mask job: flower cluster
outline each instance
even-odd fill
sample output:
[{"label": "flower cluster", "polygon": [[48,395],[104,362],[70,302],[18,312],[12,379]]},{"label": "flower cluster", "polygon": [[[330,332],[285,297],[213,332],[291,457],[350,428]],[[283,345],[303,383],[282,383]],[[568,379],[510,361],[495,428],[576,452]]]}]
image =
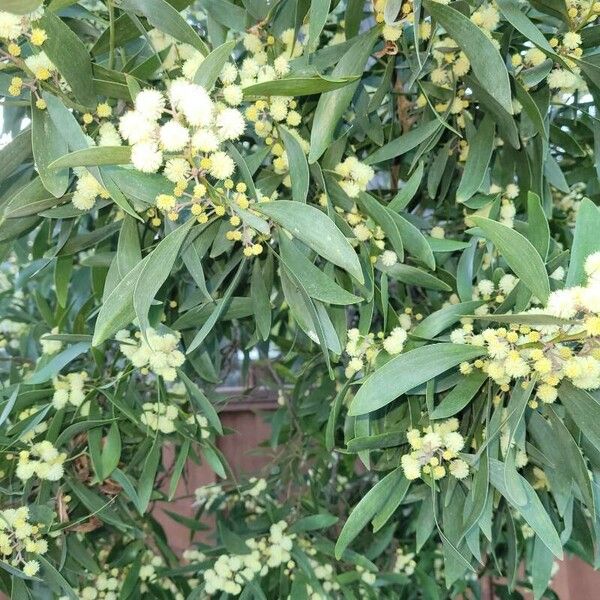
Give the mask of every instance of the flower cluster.
[{"label": "flower cluster", "polygon": [[108,192],[88,170],[84,168],[75,168],[74,171],[77,177],[78,177],[73,195],[71,200],[74,207],[82,211],[86,211],[93,208],[98,197],[105,199],[109,198]]},{"label": "flower cluster", "polygon": [[27,481],[35,475],[41,479],[49,481],[58,481],[64,476],[64,469],[63,464],[67,457],[66,453],[60,453],[51,442],[45,440],[33,445],[30,450],[24,450],[19,453],[16,471],[16,476],[23,481]]},{"label": "flower cluster", "polygon": [[143,411],[141,418],[142,423],[155,431],[159,431],[166,434],[172,433],[176,430],[175,423],[178,416],[178,410],[176,406],[157,402],[158,403],[144,403],[142,407]]},{"label": "flower cluster", "polygon": [[174,381],[177,375],[176,368],[180,367],[185,361],[185,356],[178,348],[181,335],[177,332],[161,334],[149,327],[145,332],[145,337],[140,332],[136,332],[134,339],[127,330],[121,330],[116,335],[116,339],[120,342],[120,350],[131,362],[134,367],[141,369],[144,374],[150,371],[168,381]]},{"label": "flower cluster", "polygon": [[[40,342],[43,354],[50,355],[58,353],[62,348],[62,342],[58,340],[47,339],[45,335],[40,337]],[[51,331],[51,335],[55,335],[58,334],[58,327],[54,327]]]},{"label": "flower cluster", "polygon": [[577,182],[571,186],[569,192],[565,194],[553,188],[553,203],[556,210],[563,215],[567,223],[570,227],[574,227],[581,202],[585,196],[586,184],[582,182]]},{"label": "flower cluster", "polygon": [[182,208],[195,206],[199,216],[208,196],[214,195],[208,179],[224,180],[230,178],[235,168],[234,161],[222,148],[225,143],[240,138],[246,127],[244,117],[240,111],[211,97],[206,88],[180,77],[171,83],[166,93],[153,89],[144,89],[135,98],[134,109],[127,112],[119,119],[119,132],[132,146],[131,161],[136,169],[148,173],[156,172],[164,166],[164,175],[175,185],[172,194],[160,194],[157,199],[157,207],[172,220],[176,220]]},{"label": "flower cluster", "polygon": [[25,38],[34,46],[40,46],[47,38],[45,32],[33,26],[33,22],[41,18],[44,11],[42,6],[34,11],[26,14],[20,15],[10,12],[0,11],[0,39],[3,43],[7,43],[9,53],[13,56],[20,56],[21,53],[17,43]]},{"label": "flower cluster", "polygon": [[[33,428],[28,428],[29,430],[19,436],[20,441],[27,443],[32,441],[38,434],[42,433],[48,429],[48,424],[46,421],[42,421]],[[39,409],[35,406],[32,406],[21,411],[18,415],[18,421],[23,421],[34,415],[38,413]]]},{"label": "flower cluster", "polygon": [[[245,111],[245,118],[253,124],[254,132],[259,138],[263,138],[273,157],[272,163],[275,173],[285,175],[282,182],[284,186],[290,188],[289,164],[287,152],[281,140],[279,126],[283,125],[289,128],[291,133],[297,140],[306,155],[310,145],[300,134],[297,129],[301,122],[301,114],[297,111],[298,103],[293,97],[283,96],[270,96],[265,98],[260,98],[248,106]],[[263,37],[257,33],[247,33],[244,37],[244,46],[248,53],[240,68],[242,86],[248,86],[278,79],[288,74],[290,70],[289,61],[300,56],[304,50],[303,38],[306,34],[306,27],[301,27],[297,38],[293,29],[285,30],[277,40],[274,36]]]},{"label": "flower cluster", "polygon": [[552,292],[544,308],[530,310],[529,314],[545,314],[569,321],[568,323],[537,326],[512,325],[508,327],[488,328],[478,334],[466,330],[464,326],[451,334],[452,342],[466,343],[486,348],[487,358],[461,364],[461,372],[468,374],[475,368],[481,369],[506,392],[511,381],[522,378],[536,377],[536,398],[545,403],[553,403],[558,395],[556,387],[565,377],[577,387],[585,389],[597,389],[600,384],[600,252],[587,257],[585,268],[588,278],[587,286],[563,289]]},{"label": "flower cluster", "polygon": [[236,596],[241,593],[243,585],[258,576],[265,576],[270,569],[276,568],[290,561],[295,534],[285,534],[287,526],[285,520],[271,525],[268,536],[260,539],[251,538],[245,541],[251,552],[240,555],[231,555],[223,554],[218,557],[212,568],[208,569],[204,572],[205,590],[208,595],[213,595],[221,591]]},{"label": "flower cluster", "polygon": [[80,407],[83,403],[85,399],[85,393],[84,389],[85,383],[88,379],[88,375],[85,371],[69,373],[65,376],[59,375],[53,379],[54,392],[52,402],[54,407],[59,410],[70,404],[76,407]]},{"label": "flower cluster", "polygon": [[377,23],[384,23],[382,33],[383,37],[386,42],[397,42],[402,35],[404,25],[409,24],[414,22],[413,2],[410,0],[406,0],[402,3],[393,23],[385,23],[385,10],[389,0],[376,0],[373,4],[373,8],[375,15],[375,19]]},{"label": "flower cluster", "polygon": [[47,542],[41,534],[42,525],[32,523],[29,509],[25,505],[18,508],[8,508],[0,511],[0,554],[3,560],[9,562],[12,567],[20,568],[26,576],[31,577],[38,573],[40,566],[38,561],[33,557],[45,554],[49,548]]},{"label": "flower cluster", "polygon": [[375,175],[373,168],[361,162],[354,156],[349,156],[343,161],[337,164],[335,168],[335,173],[341,177],[339,184],[350,198],[356,198],[361,191],[365,191],[368,185]]},{"label": "flower cluster", "polygon": [[406,478],[410,480],[416,479],[424,475],[431,476],[435,480],[443,478],[448,472],[456,478],[461,479],[467,477],[469,470],[468,464],[457,456],[464,446],[464,437],[458,432],[459,422],[455,417],[440,423],[435,423],[420,430],[412,429],[407,432],[407,439],[412,451],[401,458],[401,464]]},{"label": "flower cluster", "polygon": [[402,573],[410,577],[415,571],[417,564],[415,560],[415,552],[408,552],[402,548],[397,548],[395,555],[394,565],[392,570],[396,573]]},{"label": "flower cluster", "polygon": [[[401,326],[395,327],[386,337],[382,332],[377,335],[378,339],[382,341],[378,344],[373,333],[362,335],[358,329],[353,328],[348,331],[348,339],[345,350],[350,359],[345,371],[346,377],[350,378],[360,371],[367,365],[373,364],[381,348],[391,355],[399,354],[403,349],[408,336],[406,329],[410,327],[410,316]],[[403,327],[407,324],[407,328]]]},{"label": "flower cluster", "polygon": [[[101,568],[101,572],[85,572],[86,576],[77,590],[77,596],[83,600],[116,600],[121,597],[123,586],[130,572],[129,568],[124,568],[120,565],[112,566],[107,561],[109,554],[107,547],[103,547],[98,557]],[[184,600],[183,594],[177,590],[175,583],[170,579],[161,575],[159,571],[165,564],[162,558],[150,551],[142,551],[141,556],[141,563],[137,577],[140,583],[139,589],[143,594],[148,593],[154,596],[156,588],[172,593],[174,600]],[[57,600],[67,600],[69,596],[62,596]]]},{"label": "flower cluster", "polygon": [[[518,279],[513,274],[508,273],[503,275],[496,281],[488,279],[482,279],[473,286],[472,297],[473,300],[479,300],[486,303],[474,311],[476,315],[480,315],[488,314],[491,308],[496,307],[503,303],[518,283]],[[465,319],[465,325],[470,320]]]},{"label": "flower cluster", "polygon": [[45,81],[58,74],[56,67],[40,48],[48,38],[46,31],[34,23],[43,16],[44,10],[42,6],[34,11],[23,15],[19,15],[4,11],[0,11],[0,44],[6,45],[6,53],[3,52],[3,58],[7,58],[15,66],[25,72],[26,80],[19,76],[13,76],[7,90],[10,96],[20,96],[24,87],[29,88],[36,97],[36,106],[40,109],[44,109],[46,105],[45,101],[40,97],[37,82]]}]

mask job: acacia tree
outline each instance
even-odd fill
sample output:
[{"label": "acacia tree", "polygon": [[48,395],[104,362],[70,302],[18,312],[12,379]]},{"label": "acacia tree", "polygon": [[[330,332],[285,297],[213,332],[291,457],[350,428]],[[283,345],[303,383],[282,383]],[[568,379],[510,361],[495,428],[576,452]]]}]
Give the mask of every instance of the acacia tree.
[{"label": "acacia tree", "polygon": [[[391,598],[520,597],[517,588],[546,599],[554,562],[566,550],[598,565],[600,457],[600,299],[599,122],[594,98],[600,93],[599,3],[588,0],[485,1],[357,0],[105,0],[0,0],[0,86],[4,148],[0,152],[0,372],[0,589],[13,598]],[[250,391],[249,380],[278,398],[279,408],[268,416],[276,459],[248,482],[234,479],[216,442],[225,432],[218,417],[232,382]],[[168,513],[190,530],[189,550],[177,557],[153,512],[154,504],[173,500],[190,467],[207,463],[221,482],[195,491],[196,518]],[[197,541],[204,515],[212,514],[211,530]],[[163,446],[173,447],[175,461],[163,461]]]}]

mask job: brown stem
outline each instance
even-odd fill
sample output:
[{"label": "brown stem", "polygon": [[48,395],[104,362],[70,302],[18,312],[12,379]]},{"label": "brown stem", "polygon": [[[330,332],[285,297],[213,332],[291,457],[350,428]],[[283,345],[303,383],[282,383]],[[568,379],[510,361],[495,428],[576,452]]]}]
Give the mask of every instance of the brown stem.
[{"label": "brown stem", "polygon": [[481,581],[481,589],[482,593],[481,596],[481,600],[494,600],[495,597],[494,592],[494,587],[493,580],[491,576],[484,576]]}]

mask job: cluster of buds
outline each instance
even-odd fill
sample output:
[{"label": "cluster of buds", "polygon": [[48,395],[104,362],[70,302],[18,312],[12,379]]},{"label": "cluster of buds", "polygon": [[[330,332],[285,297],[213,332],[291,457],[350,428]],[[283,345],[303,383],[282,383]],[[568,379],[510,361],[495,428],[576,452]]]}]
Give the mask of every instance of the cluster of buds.
[{"label": "cluster of buds", "polygon": [[53,79],[55,84],[60,84],[58,70],[46,54],[41,48],[48,38],[46,31],[42,27],[36,26],[36,22],[43,16],[44,8],[40,7],[34,11],[23,15],[19,15],[4,11],[0,11],[0,60],[5,60],[20,71],[22,75],[14,75],[8,87],[8,93],[12,96],[20,96],[25,88],[30,90],[36,100],[36,107],[42,110],[46,108],[46,103],[40,94],[41,82]]},{"label": "cluster of buds", "polygon": [[65,376],[59,375],[53,379],[54,392],[52,402],[54,407],[59,410],[70,404],[75,407],[80,407],[83,403],[85,399],[85,393],[84,389],[85,383],[88,379],[88,375],[85,371],[69,373]]},{"label": "cluster of buds", "polygon": [[452,418],[440,423],[435,423],[420,430],[412,429],[407,432],[407,439],[412,451],[402,456],[401,463],[405,476],[408,480],[413,480],[423,476],[429,476],[436,480],[443,478],[448,472],[456,478],[461,479],[467,477],[469,470],[468,464],[458,457],[458,453],[463,449],[465,441],[462,435],[458,431],[459,423],[457,419]]},{"label": "cluster of buds", "polygon": [[48,549],[48,544],[41,534],[42,525],[32,523],[29,509],[23,506],[18,508],[8,508],[0,511],[0,554],[3,560],[7,562],[13,567],[21,569],[26,576],[31,577],[38,573],[40,566],[38,561],[33,557],[45,554]]},{"label": "cluster of buds", "polygon": [[[381,331],[377,336],[377,340],[373,332],[363,336],[358,329],[353,328],[348,331],[348,339],[345,350],[350,359],[345,370],[346,377],[350,378],[367,366],[373,364],[378,354],[382,348],[390,355],[395,355],[401,353],[408,336],[404,326],[399,326],[394,328],[387,336]],[[408,319],[402,319],[410,328],[410,315]]]},{"label": "cluster of buds", "polygon": [[402,573],[407,576],[411,576],[415,571],[417,564],[415,560],[415,552],[408,552],[402,548],[397,548],[393,568],[393,572],[398,573]]},{"label": "cluster of buds", "polygon": [[16,470],[16,476],[23,481],[27,481],[35,475],[43,480],[52,481],[58,481],[64,476],[64,469],[63,464],[67,457],[66,453],[60,453],[51,442],[45,440],[33,445],[30,450],[23,450],[18,455],[18,462]]},{"label": "cluster of buds", "polygon": [[157,172],[164,166],[164,175],[175,184],[172,194],[162,194],[157,206],[172,220],[176,220],[181,209],[197,204],[201,206],[205,197],[216,195],[210,180],[224,180],[230,178],[235,168],[234,159],[222,148],[226,142],[239,139],[247,126],[242,113],[235,108],[215,100],[204,87],[180,77],[171,83],[166,93],[153,89],[142,90],[135,98],[134,109],[127,112],[119,119],[119,134],[132,145],[131,161],[137,170],[150,173]]},{"label": "cluster of buds", "polygon": [[349,156],[343,161],[337,164],[335,168],[335,173],[340,176],[339,184],[345,192],[351,198],[356,198],[361,191],[365,191],[368,185],[375,175],[373,168],[361,162],[354,156]]},{"label": "cluster of buds", "polygon": [[144,374],[151,372],[169,382],[174,381],[177,375],[176,368],[180,367],[185,361],[185,355],[177,348],[181,337],[180,332],[160,334],[152,328],[148,328],[143,336],[140,332],[136,332],[133,339],[127,330],[120,330],[115,337],[120,342],[120,350],[131,362],[138,369]]},{"label": "cluster of buds", "polygon": [[[465,332],[464,326],[451,335],[452,341],[484,347],[488,357],[461,364],[460,371],[466,375],[476,368],[482,369],[505,392],[509,392],[511,380],[536,377],[535,396],[544,403],[553,403],[558,396],[557,387],[563,379],[569,379],[574,386],[584,389],[597,389],[600,385],[600,252],[588,257],[585,263],[585,270],[588,276],[587,286],[562,289],[552,292],[545,307],[529,310],[529,314],[545,314],[569,321],[563,324],[536,326],[512,325],[508,327],[488,328],[478,334]],[[535,399],[531,405],[538,406]]]},{"label": "cluster of buds", "polygon": [[284,533],[288,526],[284,520],[270,526],[269,535],[258,539],[252,538],[245,541],[250,551],[246,554],[238,555],[231,555],[223,554],[219,556],[212,567],[204,572],[205,592],[209,595],[225,592],[234,596],[240,595],[244,585],[258,576],[265,576],[270,570],[290,562],[295,535]]}]

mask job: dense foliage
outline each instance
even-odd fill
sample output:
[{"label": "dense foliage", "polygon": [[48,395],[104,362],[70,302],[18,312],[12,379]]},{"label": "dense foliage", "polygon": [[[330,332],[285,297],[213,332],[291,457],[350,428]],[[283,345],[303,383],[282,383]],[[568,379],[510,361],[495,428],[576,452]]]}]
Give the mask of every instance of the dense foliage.
[{"label": "dense foliage", "polygon": [[[547,587],[556,560],[567,550],[598,566],[600,519],[600,287],[600,125],[594,99],[600,94],[600,3],[587,0],[374,0],[104,0],[0,0],[0,84],[3,148],[0,152],[0,589],[13,598],[293,598],[492,598],[519,598],[529,588],[537,599],[556,597]],[[279,402],[268,414],[274,460],[250,480],[235,479],[217,443],[225,430],[219,416],[233,386],[241,396],[265,391]],[[183,500],[196,509],[194,519],[168,509],[191,468],[208,464],[220,481]],[[178,557],[155,515],[159,501],[174,521],[190,529],[189,548]]]}]

